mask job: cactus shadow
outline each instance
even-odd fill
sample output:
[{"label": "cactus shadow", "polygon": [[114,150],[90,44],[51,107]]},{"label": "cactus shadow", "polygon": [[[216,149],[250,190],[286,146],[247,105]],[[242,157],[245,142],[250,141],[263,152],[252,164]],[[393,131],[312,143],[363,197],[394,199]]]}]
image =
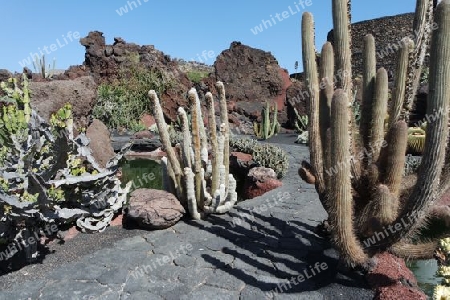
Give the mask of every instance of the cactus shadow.
[{"label": "cactus shadow", "polygon": [[[264,292],[269,293],[278,288],[283,288],[282,292],[287,294],[318,290],[331,285],[339,285],[348,287],[369,289],[363,275],[357,272],[343,272],[340,267],[338,255],[329,242],[315,233],[315,227],[300,220],[283,220],[276,217],[263,215],[241,207],[237,207],[225,215],[210,215],[206,221],[211,222],[212,226],[201,222],[192,222],[191,225],[201,230],[207,231],[226,241],[225,245],[233,245],[224,247],[219,251],[234,257],[233,264],[227,264],[210,254],[204,254],[200,257],[212,266]],[[305,280],[296,284],[292,282],[292,278],[300,278],[299,275],[303,276]],[[327,267],[321,269],[320,264]],[[285,283],[291,281],[290,285]],[[235,218],[239,218],[239,223]]]}]

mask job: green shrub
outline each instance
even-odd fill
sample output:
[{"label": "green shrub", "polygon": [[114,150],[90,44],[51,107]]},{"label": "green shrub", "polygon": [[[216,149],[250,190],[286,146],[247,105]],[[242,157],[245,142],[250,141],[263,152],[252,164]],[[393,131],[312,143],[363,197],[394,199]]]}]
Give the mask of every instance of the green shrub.
[{"label": "green shrub", "polygon": [[196,83],[200,83],[202,79],[207,78],[209,74],[208,72],[200,71],[189,71],[187,74],[187,76],[191,82]]},{"label": "green shrub", "polygon": [[156,69],[147,69],[142,66],[134,59],[130,59],[132,63],[130,67],[121,69],[119,72],[118,79],[111,83],[105,83],[100,85],[97,92],[97,102],[93,110],[93,116],[103,122],[110,129],[122,127],[131,129],[144,113],[152,114],[151,109],[148,104],[148,91],[152,89],[157,91],[160,95],[173,87],[173,81],[160,71]]}]

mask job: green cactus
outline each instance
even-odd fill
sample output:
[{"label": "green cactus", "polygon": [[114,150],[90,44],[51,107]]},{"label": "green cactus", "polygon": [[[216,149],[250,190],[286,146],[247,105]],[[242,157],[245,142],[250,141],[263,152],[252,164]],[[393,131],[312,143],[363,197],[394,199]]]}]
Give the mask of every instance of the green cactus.
[{"label": "green cactus", "polygon": [[302,115],[301,117],[296,108],[294,108],[294,112],[296,116],[295,128],[298,133],[302,133],[305,131],[307,131],[308,125],[308,115]]},{"label": "green cactus", "polygon": [[35,72],[39,73],[42,77],[43,78],[51,78],[53,75],[56,65],[56,59],[53,59],[53,61],[52,65],[48,64],[46,66],[45,55],[43,55],[40,57],[36,54],[33,58],[33,65]]},{"label": "green cactus", "polygon": [[424,149],[426,136],[425,134],[425,130],[420,127],[410,127],[408,130],[408,136],[407,153],[419,154],[420,155],[422,154]]},{"label": "green cactus", "polygon": [[[272,109],[269,103],[270,102],[266,102],[266,106],[261,111],[262,120],[260,124],[256,122],[253,123],[254,131],[256,137],[265,140],[269,138],[278,133],[280,129],[280,125],[277,119],[277,103],[275,103],[273,109]],[[272,121],[270,121],[270,114],[272,110]]]},{"label": "green cactus", "polygon": [[[415,85],[415,77],[406,69],[417,62],[430,36],[427,31],[432,21],[432,0],[418,0],[415,26],[421,40],[404,40],[404,48],[399,52],[392,104],[388,113],[388,83],[386,71],[382,68],[375,72],[375,42],[371,34],[364,38],[364,58],[362,116],[358,135],[352,134],[356,131],[355,116],[351,109],[351,96],[354,92],[352,84],[349,0],[333,0],[334,43],[336,66],[339,72],[331,106],[331,117],[326,112],[326,97],[318,98],[319,84],[317,78],[323,78],[323,69],[331,69],[334,64],[332,59],[320,60],[319,72],[316,64],[314,42],[314,23],[311,13],[304,13],[302,21],[302,50],[306,82],[310,97],[309,102],[310,163],[304,162],[308,166],[321,202],[328,214],[333,241],[345,263],[365,267],[370,266],[370,257],[378,252],[388,250],[402,257],[415,258],[429,258],[433,256],[435,240],[420,242],[417,235],[431,217],[429,207],[450,189],[450,152],[448,143],[448,114],[439,115],[426,127],[426,137],[422,134],[418,143],[424,145],[422,158],[417,173],[417,180],[414,184],[404,181],[403,174],[407,164],[405,154],[408,144],[417,137],[408,133],[407,122],[410,109],[411,87]],[[436,115],[437,111],[448,112],[450,104],[450,69],[446,63],[450,58],[448,47],[450,36],[450,0],[443,0],[438,4],[435,16],[437,26],[433,34],[430,52],[430,91],[427,108],[427,115]],[[414,217],[414,222],[364,248],[362,242],[376,232]],[[389,113],[389,118],[387,127],[386,122]]]}]

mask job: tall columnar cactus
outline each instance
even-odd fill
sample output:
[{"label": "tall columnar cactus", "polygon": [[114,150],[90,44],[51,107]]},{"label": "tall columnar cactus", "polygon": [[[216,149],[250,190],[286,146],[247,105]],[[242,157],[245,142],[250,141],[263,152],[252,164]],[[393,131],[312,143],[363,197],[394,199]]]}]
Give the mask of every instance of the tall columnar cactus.
[{"label": "tall columnar cactus", "polygon": [[167,154],[163,159],[164,167],[165,185],[179,200],[183,205],[187,206],[192,218],[201,219],[204,215],[212,213],[224,213],[231,209],[237,201],[236,182],[233,176],[228,172],[229,160],[229,132],[227,108],[223,83],[219,82],[215,85],[219,92],[221,120],[220,130],[217,134],[213,97],[211,93],[205,94],[208,112],[208,128],[211,153],[211,161],[207,152],[209,146],[203,121],[199,97],[195,89],[191,89],[188,94],[191,117],[191,129],[185,111],[181,106],[178,111],[182,129],[183,139],[177,149],[173,149],[169,136],[160,103],[156,91],[152,90],[148,93],[154,109],[155,118],[161,140]]},{"label": "tall columnar cactus", "polygon": [[409,115],[412,109],[414,100],[420,81],[420,77],[422,72],[422,68],[430,43],[432,35],[432,31],[434,30],[434,0],[421,0],[416,2],[416,11],[413,24],[414,40],[410,50],[410,59],[407,68],[405,96],[401,116],[408,124],[409,120]]},{"label": "tall columnar cactus", "polygon": [[270,113],[272,109],[269,103],[270,102],[266,102],[266,106],[261,111],[262,120],[260,124],[254,122],[253,127],[254,125],[254,132],[257,137],[265,140],[275,135],[279,132],[280,125],[277,119],[277,103],[274,104],[272,118],[273,118],[271,122],[270,118]]},{"label": "tall columnar cactus", "polygon": [[[450,0],[443,0],[437,7],[435,18],[437,25],[433,35],[430,53],[430,90],[427,113],[433,119],[427,126],[423,156],[420,166],[416,174],[403,178],[408,137],[407,117],[410,105],[406,93],[409,84],[407,66],[420,60],[421,53],[410,39],[403,40],[403,48],[399,51],[395,84],[392,101],[388,111],[388,81],[386,69],[375,70],[375,40],[370,34],[364,38],[364,56],[362,119],[359,130],[359,139],[349,108],[352,93],[351,78],[339,78],[331,102],[331,115],[327,110],[331,91],[320,91],[317,79],[332,76],[326,70],[330,70],[334,64],[333,59],[322,57],[318,69],[315,60],[313,21],[311,13],[304,13],[302,23],[302,40],[305,77],[310,96],[309,120],[310,124],[310,164],[303,162],[300,174],[313,175],[319,198],[329,215],[330,228],[334,242],[345,262],[352,265],[368,266],[372,255],[377,252],[387,250],[403,257],[432,257],[437,244],[436,240],[421,242],[417,235],[429,219],[435,217],[430,209],[431,205],[450,189],[450,145],[446,147],[448,140],[448,114],[450,103],[450,68],[447,63],[450,57]],[[350,33],[348,29],[350,0],[333,0],[334,37],[337,73],[351,75],[350,46]],[[430,0],[418,0],[416,20],[431,9],[425,5]],[[321,52],[334,53],[327,44]],[[422,45],[427,37],[423,36],[418,44]],[[385,126],[385,119],[389,119],[389,125]]]}]

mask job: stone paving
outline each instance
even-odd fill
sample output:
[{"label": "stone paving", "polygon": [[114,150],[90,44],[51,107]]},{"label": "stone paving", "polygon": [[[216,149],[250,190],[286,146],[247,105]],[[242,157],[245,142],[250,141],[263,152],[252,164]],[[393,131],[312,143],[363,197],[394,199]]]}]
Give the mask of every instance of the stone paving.
[{"label": "stone paving", "polygon": [[297,171],[301,159],[308,156],[307,146],[281,145],[290,155],[290,169],[283,181],[283,186],[260,197],[242,202],[228,214],[210,217],[202,221],[183,220],[169,229],[149,232],[139,231],[135,237],[118,240],[106,247],[50,269],[37,270],[33,280],[20,280],[0,292],[0,299],[166,299],[224,300],[303,299],[373,299],[373,293],[364,286],[364,280],[354,273],[345,275],[339,272],[337,255],[328,242],[315,234],[314,229],[326,216],[313,187],[300,181]]}]

